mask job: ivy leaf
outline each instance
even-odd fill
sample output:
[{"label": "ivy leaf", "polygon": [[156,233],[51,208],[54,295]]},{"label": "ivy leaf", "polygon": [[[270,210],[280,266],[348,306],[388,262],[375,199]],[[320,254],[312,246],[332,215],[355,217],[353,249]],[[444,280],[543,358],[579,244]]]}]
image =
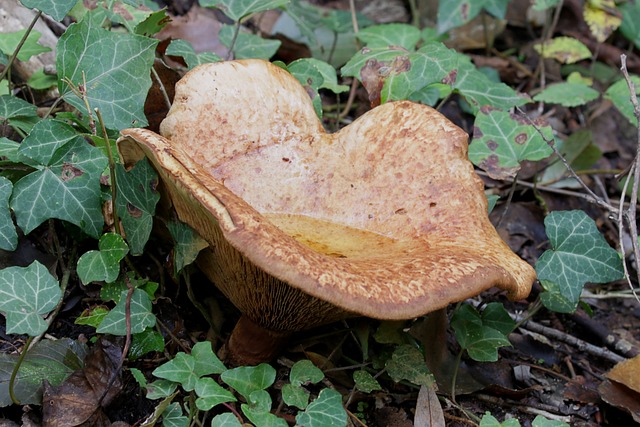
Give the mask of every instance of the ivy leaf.
[{"label": "ivy leaf", "polygon": [[150,352],[162,352],[165,347],[165,342],[163,336],[158,331],[148,328],[143,331],[143,332],[132,335],[132,340],[130,349],[127,356],[130,360],[135,360]]},{"label": "ivy leaf", "polygon": [[470,21],[479,14],[482,9],[482,5],[483,1],[457,0],[450,0],[450,1],[439,3],[437,14],[437,25],[438,33],[442,34],[450,30],[450,29],[458,27]]},{"label": "ivy leaf", "polygon": [[[473,140],[469,147],[469,159],[476,165],[485,170],[492,179],[506,179],[514,176],[520,168],[520,163],[524,160],[541,160],[551,155],[553,151],[529,121],[517,115],[487,107],[482,107],[479,112],[474,123]],[[552,131],[548,124],[533,121],[548,140],[552,140]]]},{"label": "ivy leaf", "polygon": [[244,366],[224,371],[220,378],[226,383],[247,399],[254,391],[263,390],[272,385],[275,380],[276,374],[276,370],[265,362],[257,366]]},{"label": "ivy leaf", "polygon": [[201,64],[206,63],[217,62],[222,60],[218,55],[212,52],[207,52],[197,53],[189,41],[180,39],[173,39],[167,47],[165,54],[169,56],[175,56],[182,57],[185,61],[189,69]]},{"label": "ivy leaf", "polygon": [[123,165],[117,164],[115,169],[117,192],[115,205],[126,234],[132,255],[141,255],[145,245],[149,238],[153,224],[153,216],[155,212],[155,207],[160,198],[160,194],[157,190],[158,177],[146,158],[136,163],[132,170],[126,171]]},{"label": "ivy leaf", "polygon": [[534,49],[545,58],[554,59],[562,63],[571,64],[591,57],[591,52],[586,45],[573,37],[561,36],[552,39],[544,43],[539,43],[534,45]]},{"label": "ivy leaf", "polygon": [[304,85],[304,80],[303,76],[311,74],[319,74],[322,78],[318,85],[311,85],[315,90],[322,89],[327,89],[332,91],[337,94],[349,90],[349,86],[338,84],[337,75],[335,68],[329,64],[316,58],[301,58],[290,63],[287,67],[288,71]]},{"label": "ivy leaf", "polygon": [[247,404],[242,404],[241,407],[242,411],[254,425],[262,427],[287,427],[288,425],[284,419],[278,417],[270,412],[272,401],[269,393],[265,390],[254,390],[247,398]]},{"label": "ivy leaf", "polygon": [[541,415],[538,415],[532,422],[532,427],[570,427],[570,425],[564,422],[563,422],[556,420],[550,420],[546,418]]},{"label": "ivy leaf", "polygon": [[[242,59],[255,58],[267,60],[273,56],[281,45],[281,41],[265,39],[256,35],[240,31],[237,36],[233,49],[235,59]],[[234,26],[228,25],[224,25],[219,32],[219,39],[222,44],[230,48],[235,30]]]},{"label": "ivy leaf", "polygon": [[174,270],[177,275],[186,266],[194,262],[201,250],[208,247],[208,243],[203,239],[188,225],[181,222],[172,220],[167,223],[167,227],[175,243],[174,250]]},{"label": "ivy leaf", "polygon": [[[130,306],[130,315],[131,333],[139,333],[148,327],[154,326],[156,321],[155,317],[151,312],[151,301],[147,293],[139,289],[135,289],[132,294]],[[98,333],[105,333],[122,336],[127,335],[125,310],[126,308],[126,297],[127,291],[123,291],[120,299],[115,308],[108,313],[96,331]]]},{"label": "ivy leaf", "polygon": [[239,422],[237,417],[232,413],[224,413],[215,416],[212,420],[211,423],[212,426],[221,427],[243,427],[243,425]]},{"label": "ivy leaf", "polygon": [[109,311],[105,306],[101,305],[93,307],[84,310],[74,321],[75,324],[82,325],[88,325],[97,328]]},{"label": "ivy leaf", "polygon": [[[630,91],[626,80],[621,79],[609,87],[605,93],[604,98],[611,100],[614,104],[633,126],[637,126],[637,120],[634,114],[634,109],[630,97]],[[640,93],[640,77],[636,75],[631,75],[630,77],[635,86],[636,96]]]},{"label": "ivy leaf", "polygon": [[6,332],[13,334],[26,334],[30,336],[36,336],[44,332],[48,326],[41,316],[54,309],[62,297],[62,292],[57,281],[41,263],[35,261],[26,267],[10,267],[0,270],[0,312],[4,313],[6,318]]},{"label": "ivy leaf", "polygon": [[58,89],[67,102],[82,111],[87,111],[84,102],[71,89],[67,81],[76,87],[81,87],[86,94],[87,101],[91,109],[98,108],[101,112],[106,127],[118,130],[134,126],[146,126],[147,122],[143,109],[147,93],[151,85],[150,70],[153,64],[157,40],[137,35],[106,31],[87,14],[81,22],[70,25],[58,41],[56,65],[60,79]]},{"label": "ivy leaf", "polygon": [[211,343],[207,341],[199,342],[194,345],[191,351],[191,356],[195,359],[194,372],[199,377],[214,374],[220,374],[227,370],[227,369],[217,356],[212,350]]},{"label": "ivy leaf", "polygon": [[[513,329],[514,323],[503,308],[501,312],[499,308],[494,306],[489,313],[481,315],[475,308],[468,304],[464,304],[457,309],[452,318],[451,325],[454,330],[457,339],[461,347],[466,350],[473,360],[486,362],[498,360],[498,347],[511,345],[506,335]],[[504,316],[509,319],[507,321]]]},{"label": "ivy leaf", "polygon": [[192,356],[182,352],[178,352],[174,358],[156,368],[152,373],[156,377],[161,378],[181,384],[185,391],[190,391],[194,390],[199,377],[195,372],[195,360]]},{"label": "ivy leaf", "polygon": [[108,283],[114,282],[118,277],[120,270],[120,261],[125,257],[128,252],[128,247],[124,240],[119,234],[111,233],[106,233],[99,239],[99,250],[88,251],[79,258],[77,264],[77,272],[80,279],[85,284],[95,281],[104,281]]},{"label": "ivy leaf", "polygon": [[166,409],[162,413],[162,427],[189,427],[190,418],[184,415],[179,403],[173,402],[168,405]]},{"label": "ivy leaf", "polygon": [[[21,61],[27,61],[32,57],[52,50],[48,47],[42,46],[38,42],[42,34],[37,31],[32,30],[27,37],[19,52],[18,51],[17,59]],[[2,33],[2,37],[0,37],[0,51],[9,56],[13,54],[19,45],[27,30],[23,29],[18,31],[9,33]]]},{"label": "ivy leaf", "polygon": [[534,101],[558,104],[567,107],[574,107],[583,105],[598,98],[599,96],[599,92],[584,84],[576,83],[563,82],[549,85],[534,97]]},{"label": "ivy leaf", "polygon": [[13,127],[19,129],[27,134],[31,129],[40,119],[37,114],[37,107],[34,105],[14,96],[8,95],[0,95],[0,120],[5,121],[5,120]]},{"label": "ivy leaf", "polygon": [[364,28],[356,34],[357,38],[363,42],[368,48],[382,47],[399,46],[408,50],[414,50],[421,37],[421,32],[417,27],[412,25],[399,23],[392,23],[388,24],[376,25]]},{"label": "ivy leaf", "polygon": [[11,213],[9,207],[9,199],[11,195],[13,186],[10,180],[4,177],[0,176],[0,249],[9,251],[13,251],[17,248],[18,238],[15,226],[11,217]]},{"label": "ivy leaf", "polygon": [[162,399],[171,396],[176,390],[179,383],[162,379],[147,384],[146,389],[147,390],[146,397],[151,400]]},{"label": "ivy leaf", "polygon": [[210,377],[198,378],[195,386],[195,390],[198,397],[196,400],[196,404],[197,408],[203,411],[207,411],[221,403],[238,401],[230,391],[223,388]]},{"label": "ivy leaf", "polygon": [[220,9],[231,19],[237,22],[248,15],[277,8],[286,5],[290,0],[206,0],[201,2],[201,6],[209,7],[214,6]]},{"label": "ivy leaf", "polygon": [[44,146],[43,150],[27,150],[42,162],[35,171],[16,182],[10,204],[15,213],[18,224],[25,233],[29,233],[43,222],[51,218],[57,218],[75,224],[92,237],[98,238],[104,222],[101,209],[100,176],[107,164],[107,159],[99,149],[90,145],[80,137],[75,137],[61,146],[49,157],[51,146],[47,147],[50,136],[39,127],[25,140],[31,146],[32,138]]},{"label": "ivy leaf", "polygon": [[23,5],[28,8],[34,8],[40,10],[57,21],[61,21],[78,1],[76,0],[58,0],[54,1],[48,0],[20,0]]},{"label": "ivy leaf", "polygon": [[417,385],[431,386],[435,380],[433,376],[429,371],[426,365],[424,357],[420,351],[411,345],[405,344],[397,347],[394,351],[390,360],[386,361],[386,366],[388,374],[394,381],[398,382],[402,380],[407,380]]},{"label": "ivy leaf", "polygon": [[453,70],[450,74],[447,79],[452,81],[451,86],[463,96],[471,105],[475,111],[484,106],[489,106],[500,109],[507,110],[514,106],[519,106],[525,104],[530,101],[526,97],[518,95],[518,93],[504,83],[491,81],[488,76],[481,72],[471,63],[469,58],[461,54],[457,53],[460,58],[457,70]]},{"label": "ivy leaf", "polygon": [[342,404],[342,396],[338,391],[328,388],[324,388],[319,394],[318,398],[311,402],[304,412],[299,413],[296,417],[296,424],[307,427],[341,427],[346,425],[347,421],[347,414]]},{"label": "ivy leaf", "polygon": [[366,371],[361,369],[353,373],[353,378],[356,388],[361,391],[365,393],[370,393],[375,390],[381,390],[381,387],[379,383],[370,373]]},{"label": "ivy leaf", "polygon": [[[557,309],[563,312],[573,312],[577,306],[580,295],[585,283],[605,283],[623,278],[622,261],[617,251],[611,248],[599,232],[593,220],[580,210],[572,211],[553,211],[545,219],[546,232],[549,238],[551,248],[543,253],[536,263],[535,269],[539,279],[547,291],[540,295],[543,304],[553,311]],[[567,302],[561,304],[556,304],[554,295]]]},{"label": "ivy leaf", "polygon": [[294,406],[304,410],[307,407],[309,399],[309,392],[301,386],[308,382],[314,384],[318,382],[324,378],[324,373],[309,360],[302,360],[295,363],[292,367],[290,373],[290,384],[285,384],[282,388],[282,396],[285,403],[290,406]]}]

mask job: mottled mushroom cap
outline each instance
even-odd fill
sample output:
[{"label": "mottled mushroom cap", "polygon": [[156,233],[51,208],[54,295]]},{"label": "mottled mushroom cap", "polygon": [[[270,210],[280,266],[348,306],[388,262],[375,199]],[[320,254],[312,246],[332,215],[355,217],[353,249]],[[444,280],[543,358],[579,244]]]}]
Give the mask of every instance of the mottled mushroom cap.
[{"label": "mottled mushroom cap", "polygon": [[[201,65],[188,73],[177,85],[174,104],[160,128],[163,137],[145,129],[126,129],[119,143],[120,154],[127,165],[148,156],[162,177],[179,217],[210,243],[214,255],[208,257],[216,284],[244,312],[260,318],[256,304],[276,304],[289,317],[301,294],[307,298],[299,324],[285,328],[302,329],[337,318],[346,311],[381,319],[404,319],[416,317],[476,295],[493,285],[506,290],[511,298],[525,298],[536,276],[533,268],[510,250],[489,221],[483,184],[467,158],[467,134],[431,107],[407,101],[393,102],[374,108],[335,134],[326,133],[315,113],[307,92],[288,72],[263,60],[242,60]],[[335,306],[334,313],[325,315],[314,312]],[[284,328],[271,318],[270,327]]]}]

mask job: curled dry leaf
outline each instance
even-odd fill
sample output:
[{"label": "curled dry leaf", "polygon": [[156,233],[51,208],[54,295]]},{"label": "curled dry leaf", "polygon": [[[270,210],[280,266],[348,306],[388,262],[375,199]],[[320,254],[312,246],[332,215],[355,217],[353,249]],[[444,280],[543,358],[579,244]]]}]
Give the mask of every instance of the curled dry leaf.
[{"label": "curled dry leaf", "polygon": [[536,273],[502,241],[487,218],[487,202],[481,182],[467,158],[467,134],[430,107],[407,101],[382,104],[335,134],[326,134],[303,87],[288,72],[265,61],[245,60],[201,65],[190,72],[176,86],[175,103],[160,128],[162,136],[141,128],[125,130],[119,142],[120,153],[128,168],[145,156],[151,160],[180,219],[195,229],[211,246],[199,258],[198,265],[244,314],[228,344],[233,358],[240,354],[241,363],[255,363],[277,355],[274,339],[283,342],[290,333],[359,314],[382,319],[409,319],[441,308],[452,302],[463,300],[495,285],[506,290],[513,299],[527,296]]},{"label": "curled dry leaf", "polygon": [[120,377],[121,373],[119,368],[121,355],[121,350],[113,344],[108,341],[101,339],[94,347],[92,351],[85,359],[85,366],[71,374],[60,386],[51,386],[45,381],[43,400],[43,426],[48,427],[99,426],[107,426],[111,425],[102,408],[107,406],[121,391],[122,385]]}]

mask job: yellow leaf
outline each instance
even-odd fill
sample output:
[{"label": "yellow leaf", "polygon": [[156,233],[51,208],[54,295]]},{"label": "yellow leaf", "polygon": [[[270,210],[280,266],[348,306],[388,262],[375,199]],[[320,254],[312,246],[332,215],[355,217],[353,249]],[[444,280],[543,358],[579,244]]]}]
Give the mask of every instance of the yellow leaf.
[{"label": "yellow leaf", "polygon": [[584,18],[589,27],[592,34],[598,42],[604,42],[620,25],[622,20],[620,12],[616,7],[614,0],[589,0],[585,5],[583,12]]},{"label": "yellow leaf", "polygon": [[542,44],[538,43],[533,48],[545,58],[550,58],[555,59],[560,62],[569,64],[591,57],[591,52],[583,43],[576,39],[571,37],[557,37]]}]

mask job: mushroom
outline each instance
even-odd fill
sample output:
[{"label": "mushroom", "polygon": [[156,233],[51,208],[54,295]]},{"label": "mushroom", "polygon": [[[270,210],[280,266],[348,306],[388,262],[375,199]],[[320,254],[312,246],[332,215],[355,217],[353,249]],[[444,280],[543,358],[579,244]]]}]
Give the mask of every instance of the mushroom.
[{"label": "mushroom", "polygon": [[154,164],[180,220],[194,228],[210,245],[196,262],[208,277],[243,313],[227,344],[230,360],[237,364],[254,364],[274,358],[291,333],[360,314],[379,319],[411,319],[476,295],[493,286],[505,289],[512,300],[526,297],[536,276],[533,268],[509,249],[489,221],[484,187],[467,158],[468,135],[433,108],[409,101],[390,102],[374,108],[335,134],[326,133],[316,115],[307,91],[286,71],[263,60],[238,60],[200,65],[185,75],[177,85],[173,106],[160,127],[161,136],[146,129],[125,129],[118,143],[120,155],[128,168],[145,156]]}]

